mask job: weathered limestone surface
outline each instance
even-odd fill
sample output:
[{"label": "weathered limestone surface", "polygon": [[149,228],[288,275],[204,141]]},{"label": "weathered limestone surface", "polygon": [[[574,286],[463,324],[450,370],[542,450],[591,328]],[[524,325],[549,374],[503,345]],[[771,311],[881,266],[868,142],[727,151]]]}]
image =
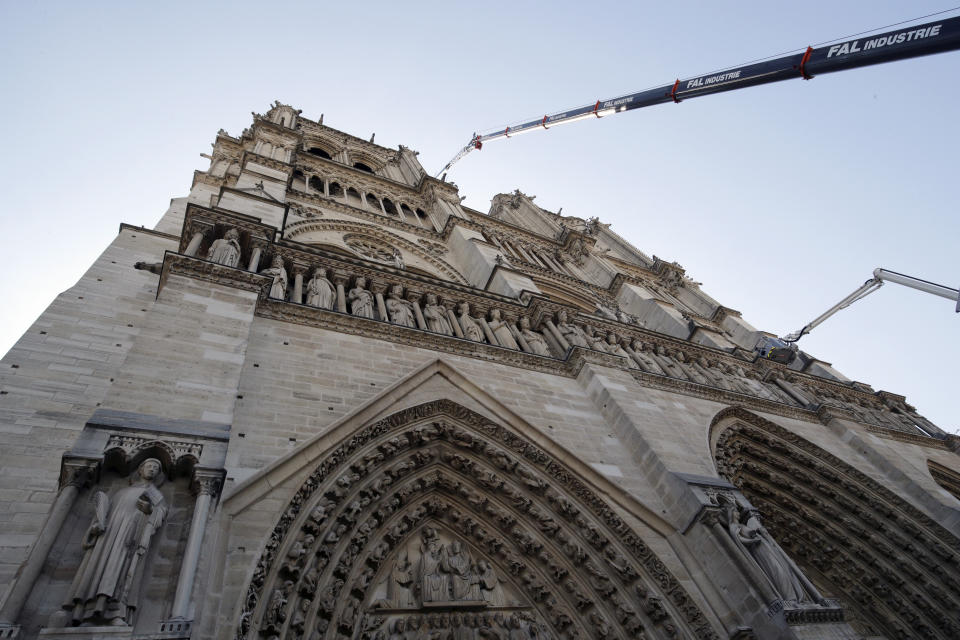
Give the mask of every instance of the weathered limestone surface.
[{"label": "weathered limestone surface", "polygon": [[[26,638],[425,638],[429,636],[536,638],[953,638],[960,635],[960,520],[958,442],[918,414],[903,398],[848,381],[825,362],[803,353],[788,367],[754,357],[760,331],[704,293],[679,264],[643,254],[597,220],[548,212],[519,190],[495,196],[489,215],[462,207],[455,185],[428,177],[409,148],[387,149],[302,118],[294,108],[277,103],[239,137],[218,133],[208,171],[195,173],[189,197],[173,199],[155,231],[125,227],[79,282],[57,298],[0,363],[0,633]],[[82,564],[99,535],[90,525],[109,520],[97,495],[126,495],[145,460],[155,460],[166,480],[149,501],[127,510],[128,521],[156,523],[148,536],[138,523],[128,549],[135,549],[116,583],[134,585],[128,593],[104,593],[112,613],[72,598],[74,576],[100,575]],[[121,621],[109,629],[70,626],[72,620],[98,624]],[[320,290],[309,287],[318,272],[327,280]],[[473,319],[469,331],[459,319],[466,308]]]}]

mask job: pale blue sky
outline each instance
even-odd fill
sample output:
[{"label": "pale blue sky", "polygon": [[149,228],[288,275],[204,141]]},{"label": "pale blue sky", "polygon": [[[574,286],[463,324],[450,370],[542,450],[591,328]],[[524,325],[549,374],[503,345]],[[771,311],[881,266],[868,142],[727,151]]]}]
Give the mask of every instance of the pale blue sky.
[{"label": "pale blue sky", "polygon": [[[430,172],[437,171],[474,132],[636,90],[948,8],[949,2],[812,2],[530,3],[201,3],[7,2],[0,5],[0,115],[7,126],[0,168],[6,184],[0,215],[1,294],[4,304],[0,351],[6,351],[58,292],[70,286],[115,235],[119,222],[154,225],[172,197],[185,195],[219,127],[237,134],[274,99],[298,106],[305,115],[364,138],[376,131],[378,144],[412,146]],[[451,174],[470,206],[486,212],[492,195],[520,187],[545,207],[584,217],[596,215],[645,252],[681,262],[706,291],[760,328],[782,335],[799,328],[884,266],[954,287],[960,284],[957,168],[960,53],[950,53],[658,106],[491,144],[463,160]],[[801,347],[853,378],[906,396],[921,412],[951,432],[960,427],[956,404],[959,317],[947,301],[890,284],[802,339]]]}]

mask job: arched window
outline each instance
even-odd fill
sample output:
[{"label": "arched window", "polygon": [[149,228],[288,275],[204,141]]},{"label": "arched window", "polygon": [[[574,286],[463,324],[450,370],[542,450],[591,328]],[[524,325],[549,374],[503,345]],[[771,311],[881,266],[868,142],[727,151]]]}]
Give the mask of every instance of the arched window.
[{"label": "arched window", "polygon": [[387,198],[383,198],[383,207],[385,211],[389,214],[394,215],[398,215],[398,211],[392,201]]},{"label": "arched window", "polygon": [[339,183],[335,182],[329,182],[329,197],[342,197],[344,193],[343,189]]},{"label": "arched window", "polygon": [[354,188],[351,187],[346,190],[346,199],[348,203],[354,206],[359,207],[361,206],[362,202],[360,193]]},{"label": "arched window", "polygon": [[369,207],[373,208],[375,211],[380,212],[381,208],[379,200],[373,195],[367,192],[366,197],[366,201]]},{"label": "arched window", "polygon": [[309,187],[320,193],[324,193],[325,189],[324,181],[320,178],[316,176],[312,176],[309,181]]},{"label": "arched window", "polygon": [[365,164],[361,162],[354,162],[353,167],[359,170],[367,172],[373,174],[374,172],[372,168]]},{"label": "arched window", "polygon": [[311,154],[325,159],[332,160],[331,155],[326,151],[318,147],[311,147],[307,152]]},{"label": "arched window", "polygon": [[410,207],[405,204],[401,204],[401,210],[404,215],[413,218],[414,214]]}]

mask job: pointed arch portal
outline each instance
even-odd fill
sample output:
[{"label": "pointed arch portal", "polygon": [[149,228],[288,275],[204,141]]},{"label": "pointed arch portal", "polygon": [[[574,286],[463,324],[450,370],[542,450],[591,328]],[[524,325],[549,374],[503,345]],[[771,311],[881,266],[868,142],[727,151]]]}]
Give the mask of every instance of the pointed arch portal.
[{"label": "pointed arch portal", "polygon": [[710,428],[718,472],[740,489],[760,511],[771,534],[826,595],[842,600],[850,622],[860,633],[892,639],[954,639],[960,637],[960,539],[876,481],[807,440],[740,407],[725,410],[715,417]]},{"label": "pointed arch portal", "polygon": [[292,499],[274,529],[249,583],[237,630],[237,639],[272,638],[402,640],[437,637],[468,638],[718,638],[701,611],[653,552],[594,490],[565,464],[521,436],[450,400],[438,400],[402,410],[352,433],[326,453]]}]

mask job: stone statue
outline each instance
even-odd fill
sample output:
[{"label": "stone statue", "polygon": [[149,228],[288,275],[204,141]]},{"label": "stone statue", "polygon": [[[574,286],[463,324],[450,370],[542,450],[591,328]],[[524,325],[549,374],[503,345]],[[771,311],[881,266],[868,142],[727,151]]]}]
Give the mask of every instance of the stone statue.
[{"label": "stone statue", "polygon": [[586,329],[585,335],[591,349],[602,352],[607,353],[609,352],[607,346],[606,340],[596,332],[593,327],[587,326]]},{"label": "stone statue", "polygon": [[460,314],[458,318],[464,337],[476,342],[485,342],[483,331],[475,319],[470,316],[469,312],[470,310],[469,303],[463,301],[458,308]]},{"label": "stone statue", "polygon": [[483,600],[487,602],[492,606],[501,606],[505,605],[503,593],[498,576],[489,562],[485,560],[479,560],[476,566],[476,573],[479,580],[480,593]]},{"label": "stone statue", "polygon": [[660,375],[667,375],[657,362],[644,352],[644,343],[635,337],[631,343],[630,353],[634,360],[641,369],[649,373]]},{"label": "stone statue", "polygon": [[318,268],[314,270],[313,276],[307,285],[306,300],[307,305],[328,309],[332,309],[334,304],[335,294],[334,286],[328,278],[326,269]]},{"label": "stone statue", "polygon": [[449,552],[445,555],[443,566],[444,571],[450,574],[450,580],[452,599],[456,601],[480,601],[479,581],[472,571],[472,562],[469,554],[460,540],[455,540],[451,543]]},{"label": "stone statue", "polygon": [[374,317],[374,297],[372,293],[365,288],[366,282],[364,277],[358,277],[354,288],[349,291],[348,298],[350,302],[350,310],[352,315],[373,319]]},{"label": "stone statue", "polygon": [[520,350],[507,323],[501,317],[501,313],[499,309],[493,309],[490,313],[491,319],[488,325],[501,346],[516,350]]},{"label": "stone statue", "polygon": [[407,552],[404,548],[400,553],[396,563],[393,568],[388,582],[387,597],[392,607],[399,608],[412,607],[416,605],[412,591],[414,584],[413,565],[409,562]]},{"label": "stone statue", "polygon": [[784,601],[801,603],[806,602],[823,603],[822,597],[760,523],[756,510],[739,508],[735,499],[722,493],[717,499],[723,510],[729,534],[743,553],[754,560],[768,579],[776,592]]},{"label": "stone statue", "polygon": [[539,355],[550,356],[549,348],[542,334],[531,330],[528,316],[523,316],[520,320],[520,333],[532,351]]},{"label": "stone statue", "polygon": [[572,346],[588,347],[586,337],[580,328],[568,322],[567,312],[564,310],[560,310],[557,316],[557,328],[566,341]]},{"label": "stone statue", "polygon": [[609,353],[621,356],[625,358],[630,368],[636,368],[636,364],[629,354],[621,346],[619,337],[611,331],[607,336],[606,342],[607,346],[606,348]]},{"label": "stone statue", "polygon": [[403,289],[400,285],[396,285],[391,288],[385,303],[391,322],[398,325],[416,328],[416,322],[412,303],[402,298]]},{"label": "stone statue", "polygon": [[392,250],[394,262],[394,266],[399,269],[405,269],[405,264],[401,253],[398,249],[394,248]]},{"label": "stone statue", "polygon": [[273,276],[273,282],[269,293],[269,297],[283,300],[286,298],[286,292],[288,280],[287,272],[284,267],[282,256],[274,255],[272,262],[272,266],[260,272],[261,275]]},{"label": "stone statue", "polygon": [[421,534],[422,542],[420,548],[421,555],[418,570],[420,594],[422,602],[449,601],[449,576],[442,571],[446,553],[443,545],[441,544],[436,530],[428,527]]},{"label": "stone statue", "polygon": [[239,232],[234,228],[230,228],[226,232],[223,238],[215,240],[211,245],[207,255],[207,259],[213,262],[230,267],[236,267],[239,262],[241,249],[239,243]]},{"label": "stone statue", "polygon": [[[128,487],[118,489],[111,498],[100,490],[94,495],[95,515],[83,538],[82,545],[84,556],[70,589],[64,608],[68,611],[67,616],[58,615],[58,620],[65,623],[68,615],[74,626],[85,623],[97,625],[130,626],[132,615],[137,605],[138,588],[143,568],[143,559],[149,549],[154,535],[161,527],[168,509],[166,502],[158,487],[164,480],[161,463],[156,458],[149,458],[140,464]],[[66,626],[52,621],[50,626]]]},{"label": "stone statue", "polygon": [[431,293],[426,295],[426,303],[423,309],[423,314],[427,327],[430,331],[444,335],[450,336],[454,333],[446,313],[446,309],[438,303],[438,297]]}]

